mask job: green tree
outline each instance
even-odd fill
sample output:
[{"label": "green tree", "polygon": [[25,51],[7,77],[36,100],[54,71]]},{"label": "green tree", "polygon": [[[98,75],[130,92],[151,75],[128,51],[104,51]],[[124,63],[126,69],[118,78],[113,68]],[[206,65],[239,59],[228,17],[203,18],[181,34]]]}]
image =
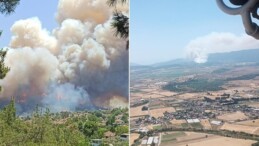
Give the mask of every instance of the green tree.
[{"label": "green tree", "polygon": [[3,14],[7,15],[13,13],[18,4],[19,4],[20,0],[0,0],[0,12]]},{"label": "green tree", "polygon": [[119,2],[123,4],[127,2],[127,0],[108,0],[108,2],[107,3],[111,6],[116,6]]},{"label": "green tree", "polygon": [[99,127],[97,123],[92,121],[86,121],[84,124],[83,131],[82,131],[86,137],[90,138],[91,137],[96,134],[94,133],[97,132],[98,128]]},{"label": "green tree", "polygon": [[16,118],[16,114],[15,101],[13,96],[10,103],[10,104],[5,107],[4,109],[5,117],[3,117],[8,125],[10,126],[15,122]]},{"label": "green tree", "polygon": [[124,123],[128,123],[129,115],[126,113],[125,115],[124,113],[121,119]]},{"label": "green tree", "polygon": [[[7,15],[13,13],[16,7],[19,3],[20,0],[0,0],[0,13]],[[6,54],[6,51],[3,51],[3,49],[0,49],[0,79],[3,79],[8,71],[9,71],[9,68],[4,65],[4,58]],[[0,32],[0,36],[1,38],[2,31],[1,29]],[[1,86],[0,89],[1,91]]]},{"label": "green tree", "polygon": [[114,115],[110,115],[107,120],[106,123],[107,126],[112,125],[115,123],[115,116]]},{"label": "green tree", "polygon": [[7,51],[1,50],[0,51],[0,79],[2,79],[6,76],[7,72],[11,69],[7,67],[6,67],[4,63],[4,59],[6,55]]},{"label": "green tree", "polygon": [[115,128],[115,131],[116,135],[120,135],[124,133],[128,133],[129,131],[129,127],[127,126],[119,126]]},{"label": "green tree", "polygon": [[96,116],[93,114],[91,114],[89,115],[88,116],[88,120],[90,121],[97,122],[95,123],[100,122],[100,119]]},{"label": "green tree", "polygon": [[128,0],[108,0],[107,2],[109,6],[111,6],[115,7],[115,10],[113,14],[113,20],[112,24],[111,24],[114,29],[115,27],[116,33],[115,31],[115,35],[121,38],[123,38],[128,41],[127,42],[126,49],[130,48],[129,47],[129,38],[128,40],[129,32],[129,20],[128,16],[125,15],[121,12],[116,10],[116,6],[119,2],[120,3],[124,4],[128,2]]}]

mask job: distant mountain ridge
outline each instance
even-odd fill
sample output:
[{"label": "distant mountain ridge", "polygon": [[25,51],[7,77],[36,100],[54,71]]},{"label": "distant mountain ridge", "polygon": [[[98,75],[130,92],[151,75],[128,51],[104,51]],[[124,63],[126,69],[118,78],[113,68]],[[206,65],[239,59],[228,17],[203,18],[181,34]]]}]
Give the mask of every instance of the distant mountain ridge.
[{"label": "distant mountain ridge", "polygon": [[[235,51],[230,52],[216,53],[209,54],[207,62],[203,64],[199,64],[201,65],[205,65],[223,63],[235,63],[250,62],[254,62],[259,63],[259,49],[251,49],[247,50]],[[168,66],[187,65],[192,65],[196,64],[195,62],[189,59],[179,58],[180,59],[176,59],[164,62],[153,64],[149,66],[156,67]]]},{"label": "distant mountain ridge", "polygon": [[208,58],[208,63],[233,63],[250,62],[259,62],[259,49],[250,49],[248,50],[235,51],[231,52],[219,53],[210,54]]}]

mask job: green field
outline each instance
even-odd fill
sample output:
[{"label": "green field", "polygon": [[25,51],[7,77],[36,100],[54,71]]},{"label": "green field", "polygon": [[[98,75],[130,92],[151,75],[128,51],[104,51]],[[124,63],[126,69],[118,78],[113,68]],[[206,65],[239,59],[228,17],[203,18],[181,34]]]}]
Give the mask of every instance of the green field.
[{"label": "green field", "polygon": [[202,129],[204,127],[199,123],[191,123],[191,125],[190,123],[191,127],[198,129]]},{"label": "green field", "polygon": [[185,136],[185,133],[183,132],[176,132],[168,134],[162,136],[162,141],[161,139],[162,143],[165,142],[171,142],[176,141],[176,138],[180,137]]},{"label": "green field", "polygon": [[221,90],[224,88],[220,87],[227,81],[220,80],[216,80],[200,79],[193,79],[183,82],[171,82],[164,86],[163,89],[175,92],[198,92],[215,91]]}]

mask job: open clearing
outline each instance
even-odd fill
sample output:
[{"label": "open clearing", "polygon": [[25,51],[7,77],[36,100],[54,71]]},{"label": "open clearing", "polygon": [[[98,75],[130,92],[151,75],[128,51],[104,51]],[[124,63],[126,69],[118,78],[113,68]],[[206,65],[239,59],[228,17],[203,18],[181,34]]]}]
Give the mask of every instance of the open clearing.
[{"label": "open clearing", "polygon": [[134,140],[136,140],[139,136],[141,134],[135,133],[131,133],[130,136],[130,144],[131,146],[134,142]]},{"label": "open clearing", "polygon": [[174,119],[169,122],[173,125],[180,125],[186,123],[186,120],[178,120]]},{"label": "open clearing", "polygon": [[230,121],[243,120],[248,118],[245,114],[239,111],[238,111],[234,113],[229,113],[216,117],[219,119],[225,121]]},{"label": "open clearing", "polygon": [[162,139],[161,142],[164,143],[170,143],[176,141],[178,137],[181,137],[186,135],[185,132],[170,132],[172,133],[167,133],[162,135]]},{"label": "open clearing", "polygon": [[189,146],[252,146],[250,145],[256,142],[256,141],[249,140],[237,139],[225,137],[223,137],[216,136],[212,138],[202,139],[199,141],[193,141],[195,142],[189,141],[184,144],[177,144],[174,146],[186,146],[187,143],[188,145]]},{"label": "open clearing", "polygon": [[130,110],[130,117],[138,117],[148,115],[148,111],[142,111],[142,107],[144,106],[140,106],[136,107],[131,107]]},{"label": "open clearing", "polygon": [[219,129],[223,130],[226,129],[224,130],[235,131],[239,131],[248,133],[253,134],[257,134],[257,132],[259,128],[259,127],[255,127],[242,125],[234,124],[226,123]]},{"label": "open clearing", "polygon": [[202,119],[201,118],[200,123],[203,127],[205,129],[212,129],[209,119]]},{"label": "open clearing", "polygon": [[174,92],[163,90],[156,90],[158,91],[154,91],[151,93],[160,95],[165,96],[172,96],[177,94],[178,93]]},{"label": "open clearing", "polygon": [[160,117],[164,115],[163,113],[167,111],[168,112],[175,112],[175,109],[172,107],[166,107],[164,108],[154,109],[149,111],[151,116],[156,118]]},{"label": "open clearing", "polygon": [[259,119],[255,119],[257,120],[249,120],[235,123],[237,124],[244,125],[248,126],[259,127]]}]

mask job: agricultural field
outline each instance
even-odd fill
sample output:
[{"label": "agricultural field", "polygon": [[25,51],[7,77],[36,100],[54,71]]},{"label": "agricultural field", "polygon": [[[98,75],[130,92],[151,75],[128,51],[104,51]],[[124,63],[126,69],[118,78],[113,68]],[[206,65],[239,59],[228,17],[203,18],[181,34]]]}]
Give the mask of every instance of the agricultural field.
[{"label": "agricultural field", "polygon": [[140,134],[136,133],[132,133],[130,136],[130,144],[131,146],[134,142],[134,140],[138,139]]},{"label": "agricultural field", "polygon": [[255,119],[257,120],[249,120],[235,123],[238,124],[247,126],[258,127],[259,127],[259,119]]},{"label": "agricultural field", "polygon": [[172,107],[165,107],[163,108],[159,108],[150,110],[149,113],[150,111],[150,116],[153,117],[157,118],[160,117],[164,116],[164,113],[167,112],[175,112],[175,109]]},{"label": "agricultural field", "polygon": [[138,117],[148,115],[148,111],[142,111],[143,106],[146,106],[144,105],[142,106],[135,107],[131,107],[130,110],[130,117]]},{"label": "agricultural field", "polygon": [[[145,128],[153,132],[156,137],[160,131],[162,134],[161,146],[169,146],[173,145],[180,146],[186,146],[187,144],[193,146],[211,146],[215,143],[228,146],[249,146],[259,140],[255,139],[259,133],[259,122],[258,118],[259,112],[255,109],[259,109],[259,64],[248,63],[232,64],[218,64],[209,64],[193,65],[187,64],[183,65],[159,67],[149,67],[132,73],[133,77],[131,83],[133,92],[131,102],[137,103],[141,100],[149,102],[145,105],[150,111],[144,111],[145,114],[150,116],[143,117],[139,120],[135,127],[140,129]],[[144,115],[140,109],[144,106],[134,107],[138,104],[132,104],[131,114],[136,115]],[[170,128],[190,132],[171,133]],[[197,119],[195,123],[187,122],[193,119]],[[167,128],[170,130],[165,133],[161,131]],[[197,133],[198,129],[207,133]],[[239,132],[245,132],[240,135]],[[209,134],[212,130],[214,133]],[[136,118],[133,115],[132,119]]]},{"label": "agricultural field", "polygon": [[229,121],[244,120],[249,118],[243,113],[239,111],[238,111],[234,113],[229,113],[218,116],[217,118],[224,121]]},{"label": "agricultural field", "polygon": [[259,135],[259,127],[255,127],[244,125],[226,123],[219,129],[224,130],[235,131],[248,133],[253,134]]},{"label": "agricultural field", "polygon": [[172,146],[170,145],[179,146],[187,146],[185,145],[194,146],[217,146],[221,145],[228,146],[252,146],[250,145],[256,142],[256,141],[249,140],[237,139],[209,134],[198,133],[192,132],[176,132],[174,133],[164,134],[163,133],[161,146]]}]

